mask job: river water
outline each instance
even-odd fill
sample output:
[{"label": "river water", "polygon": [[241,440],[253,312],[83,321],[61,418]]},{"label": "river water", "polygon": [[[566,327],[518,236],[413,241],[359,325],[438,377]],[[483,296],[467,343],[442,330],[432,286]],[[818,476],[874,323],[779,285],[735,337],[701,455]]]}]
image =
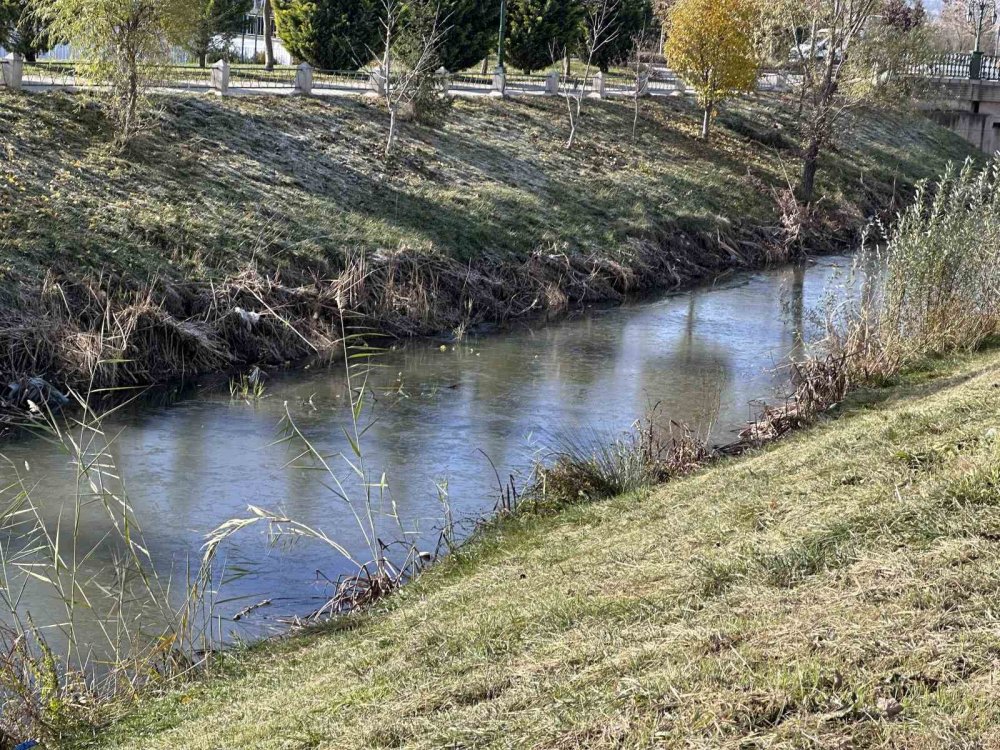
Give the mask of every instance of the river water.
[{"label": "river water", "polygon": [[[443,493],[457,519],[477,518],[493,509],[498,493],[493,465],[505,479],[513,473],[521,485],[533,460],[566,435],[613,435],[626,429],[654,403],[661,417],[698,425],[718,405],[712,438],[719,444],[733,439],[758,399],[778,400],[786,387],[787,375],[779,366],[801,350],[801,332],[809,338],[808,311],[816,309],[851,265],[847,257],[825,257],[805,264],[734,276],[691,291],[583,313],[554,323],[531,325],[494,335],[468,336],[460,342],[413,342],[380,355],[368,381],[375,396],[366,407],[361,421],[374,423],[361,439],[365,460],[376,479],[384,472],[388,488],[382,510],[394,512],[399,521],[378,517],[379,532],[387,540],[404,532],[423,547],[433,548],[441,525]],[[293,445],[277,443],[286,409],[304,435],[322,452],[353,495],[360,492],[338,452],[352,453],[343,431],[350,426],[349,396],[342,364],[268,376],[265,397],[253,404],[233,400],[226,384],[193,384],[167,403],[142,402],[107,417],[102,428],[113,440],[110,453],[154,561],[180,580],[187,561],[197,561],[206,533],[229,518],[245,517],[250,504],[274,510],[325,532],[360,558],[367,559],[353,510],[331,490],[329,477],[288,464],[297,452]],[[323,545],[307,541],[275,547],[253,528],[232,539],[224,555],[230,578],[217,611],[225,617],[265,597],[273,602],[239,623],[251,636],[277,626],[281,617],[311,611],[330,591],[328,583],[350,567]],[[24,437],[0,446],[0,473],[15,466],[46,522],[54,524],[74,496],[77,475],[66,453],[42,439]],[[83,547],[97,550],[95,562],[115,554],[115,544],[101,544],[108,516],[90,512],[82,522]],[[60,605],[30,589],[23,605],[38,623],[58,622]]]}]

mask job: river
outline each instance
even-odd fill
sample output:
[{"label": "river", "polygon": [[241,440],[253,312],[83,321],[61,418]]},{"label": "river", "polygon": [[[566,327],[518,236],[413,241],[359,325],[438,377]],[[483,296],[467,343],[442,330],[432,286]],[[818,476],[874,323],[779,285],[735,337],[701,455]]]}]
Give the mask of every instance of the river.
[{"label": "river", "polygon": [[[713,440],[731,441],[759,398],[778,399],[787,386],[787,373],[778,366],[800,351],[809,314],[851,265],[848,257],[825,257],[804,264],[738,275],[689,291],[607,308],[595,308],[553,323],[526,325],[496,335],[468,336],[460,341],[414,341],[379,355],[368,380],[374,396],[361,418],[373,424],[361,440],[366,463],[376,478],[384,471],[388,488],[384,511],[394,510],[400,523],[381,515],[377,524],[387,540],[403,531],[421,547],[434,547],[443,514],[441,498],[444,493],[456,519],[475,519],[492,510],[498,491],[493,467],[522,486],[533,460],[566,435],[613,435],[626,429],[654,403],[662,417],[699,425],[718,404]],[[327,487],[322,475],[288,465],[296,452],[290,444],[276,443],[286,409],[304,435],[326,454],[353,494],[359,491],[338,453],[352,454],[343,431],[350,423],[349,398],[342,364],[268,375],[264,398],[252,404],[232,399],[228,387],[217,379],[188,385],[172,399],[142,399],[103,421],[115,465],[154,562],[181,581],[187,561],[197,561],[206,533],[227,519],[246,516],[248,504],[272,509],[325,532],[360,558],[367,559],[353,512]],[[311,611],[330,592],[329,583],[349,567],[326,547],[310,541],[272,547],[257,530],[248,530],[225,547],[229,579],[217,610],[224,618],[264,598],[272,602],[226,630],[251,636],[279,627],[283,616]],[[0,446],[7,468],[16,467],[42,516],[51,526],[67,509],[76,490],[76,472],[66,452],[39,438],[25,436]],[[102,542],[107,514],[85,513],[81,525],[82,547],[96,550],[95,562],[115,554],[115,544]],[[59,604],[30,586],[21,604],[39,624],[57,623],[62,616]],[[16,488],[8,488],[0,498],[9,503]]]}]

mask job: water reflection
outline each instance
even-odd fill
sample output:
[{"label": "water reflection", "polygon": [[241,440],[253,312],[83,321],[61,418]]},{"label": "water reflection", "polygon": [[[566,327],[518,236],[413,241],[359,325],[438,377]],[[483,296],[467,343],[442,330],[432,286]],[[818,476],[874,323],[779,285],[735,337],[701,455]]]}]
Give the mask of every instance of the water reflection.
[{"label": "water reflection", "polygon": [[[452,507],[459,516],[476,517],[494,506],[496,481],[485,452],[502,474],[524,472],[550,435],[583,429],[622,431],[654,403],[665,417],[697,424],[713,400],[721,404],[713,438],[724,443],[745,420],[750,400],[773,395],[785,380],[775,368],[790,356],[800,355],[808,333],[806,312],[822,299],[832,275],[849,265],[845,258],[831,258],[816,263],[737,277],[709,288],[612,309],[599,309],[560,323],[446,345],[415,343],[382,356],[371,380],[378,396],[365,415],[376,420],[365,437],[367,463],[386,474],[401,523],[422,542],[431,546],[441,514],[438,487],[446,480]],[[271,377],[267,398],[255,406],[231,402],[226,388],[189,388],[173,403],[151,403],[115,414],[105,426],[109,434],[124,430],[111,450],[155,558],[175,566],[198,554],[205,533],[228,518],[245,515],[248,503],[280,510],[307,524],[320,527],[360,557],[365,556],[350,509],[321,485],[316,475],[289,467],[289,447],[275,444],[278,424],[287,409],[301,429],[326,454],[348,449],[342,430],[348,421],[348,393],[341,367]],[[226,606],[234,612],[266,595],[276,604],[253,615],[256,623],[309,610],[323,591],[320,581],[343,573],[343,565],[317,547],[301,546],[276,554],[255,535],[242,537],[228,552],[228,559],[257,571],[237,581],[227,595],[245,597]],[[76,477],[66,456],[40,440],[24,439],[1,448],[18,467],[26,461],[34,499],[53,520],[66,502]],[[39,602],[33,612],[36,620],[44,620],[46,603]],[[394,522],[384,521],[383,533],[394,535]]]}]

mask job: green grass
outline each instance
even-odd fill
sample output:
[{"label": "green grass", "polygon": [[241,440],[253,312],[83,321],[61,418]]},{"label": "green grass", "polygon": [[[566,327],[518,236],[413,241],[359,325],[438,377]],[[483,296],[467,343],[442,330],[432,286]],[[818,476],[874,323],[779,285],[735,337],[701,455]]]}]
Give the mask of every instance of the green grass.
[{"label": "green grass", "polygon": [[1000,700],[996,699],[996,592],[1000,583],[1000,408],[1000,353],[995,351],[936,363],[887,389],[858,392],[838,414],[755,455],[727,461],[652,491],[496,524],[466,549],[432,570],[378,610],[344,620],[319,631],[230,655],[223,675],[142,705],[138,712],[101,732],[97,747],[138,749],[455,747],[636,748],[891,748],[996,747],[1000,741]]},{"label": "green grass", "polygon": [[[709,236],[779,223],[775,193],[796,178],[794,103],[776,96],[762,96],[725,106],[710,145],[697,140],[698,115],[691,103],[670,98],[644,101],[636,143],[631,140],[631,110],[625,101],[586,104],[579,147],[567,153],[564,103],[541,98],[458,100],[442,128],[405,124],[397,162],[387,169],[380,156],[387,118],[378,103],[352,99],[172,97],[158,100],[159,123],[125,158],[107,153],[108,127],[98,100],[87,94],[0,94],[0,286],[12,289],[21,281],[36,287],[48,269],[73,277],[105,272],[145,282],[154,277],[175,281],[219,280],[256,261],[262,269],[300,278],[339,270],[346,252],[406,248],[467,261],[490,257],[523,258],[537,249],[611,255],[633,238],[667,238],[683,229]],[[823,162],[820,204],[828,229],[858,228],[873,209],[882,207],[920,178],[936,175],[948,160],[965,158],[974,150],[958,137],[918,116],[873,114],[860,116]]]}]

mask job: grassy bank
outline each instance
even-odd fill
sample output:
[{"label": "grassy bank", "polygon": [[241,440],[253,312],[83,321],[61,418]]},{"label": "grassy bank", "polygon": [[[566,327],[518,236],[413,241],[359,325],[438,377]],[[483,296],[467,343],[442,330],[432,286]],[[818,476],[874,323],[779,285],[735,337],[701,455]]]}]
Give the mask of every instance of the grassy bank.
[{"label": "grassy bank", "polygon": [[1000,384],[1000,352],[943,360],[887,389],[861,391],[830,418],[755,455],[730,460],[648,493],[507,520],[382,606],[306,636],[261,646],[231,658],[228,675],[144,705],[139,713],[103,731],[93,746],[110,748],[635,747],[760,748],[892,748],[993,747],[1000,743],[1000,703],[996,698],[995,593],[1000,582],[1000,497],[997,389]]},{"label": "grassy bank", "polygon": [[698,141],[698,113],[684,100],[660,99],[644,102],[634,142],[629,102],[588,102],[579,148],[565,151],[564,104],[543,98],[459,100],[440,128],[406,123],[398,156],[389,166],[380,158],[387,117],[375,102],[347,99],[173,97],[161,100],[159,124],[125,157],[107,153],[108,127],[99,104],[86,94],[4,95],[0,103],[0,372],[5,376],[44,374],[61,383],[89,382],[125,384],[254,362],[274,363],[305,355],[335,339],[340,312],[356,313],[366,322],[398,334],[429,333],[620,296],[645,289],[683,284],[725,269],[781,259],[805,243],[820,249],[854,234],[872,212],[893,207],[915,182],[972,153],[965,141],[919,117],[873,113],[859,116],[823,164],[817,214],[810,231],[796,242],[794,217],[784,216],[780,196],[797,169],[794,101],[770,95],[732,104],[721,114],[711,144]]}]

